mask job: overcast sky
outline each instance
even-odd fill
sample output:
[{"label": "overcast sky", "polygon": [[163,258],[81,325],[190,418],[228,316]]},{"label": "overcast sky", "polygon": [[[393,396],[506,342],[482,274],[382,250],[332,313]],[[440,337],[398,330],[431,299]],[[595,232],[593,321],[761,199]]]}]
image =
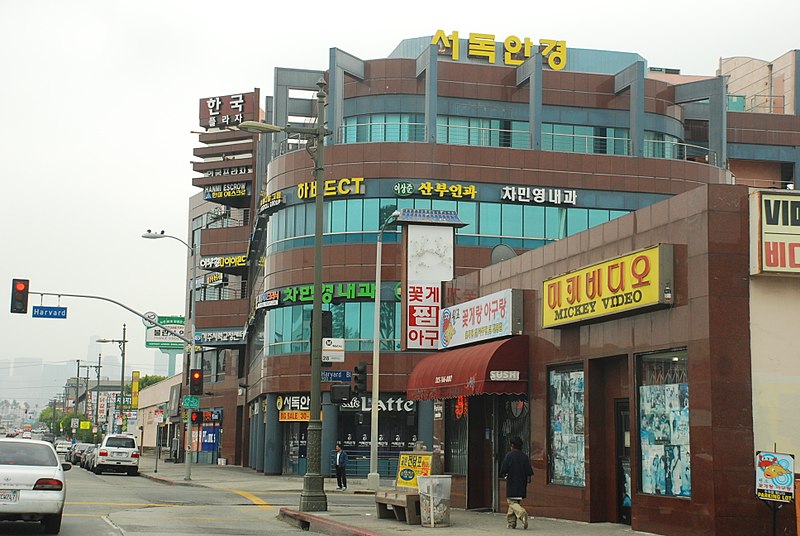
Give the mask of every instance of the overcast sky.
[{"label": "overcast sky", "polygon": [[[403,38],[431,35],[438,30],[495,34],[500,41],[509,35],[566,40],[568,47],[637,52],[652,66],[679,68],[683,74],[714,75],[720,57],[747,56],[770,60],[800,46],[797,29],[800,7],[796,1],[764,2],[747,7],[731,2],[672,1],[667,3],[574,1],[510,3],[403,1],[393,8],[382,2],[164,1],[74,1],[0,0],[0,95],[3,128],[0,132],[0,173],[7,195],[0,219],[2,225],[0,287],[1,375],[12,357],[29,357],[57,363],[97,357],[89,343],[98,337],[121,338],[123,322],[128,324],[128,367],[150,372],[154,351],[144,347],[144,328],[139,318],[121,308],[102,301],[68,298],[46,298],[42,304],[68,306],[67,320],[45,320],[7,313],[12,277],[30,278],[32,291],[105,296],[137,310],[167,315],[182,314],[186,287],[186,249],[172,240],[151,241],[139,237],[145,229],[163,230],[186,239],[188,198],[200,190],[191,186],[193,148],[198,146],[198,99],[261,89],[262,96],[272,95],[274,67],[327,69],[330,48],[336,47],[362,59],[385,58]],[[118,355],[117,345],[104,345],[104,354]],[[0,398],[20,398],[18,393],[0,393]],[[40,304],[40,298],[32,296],[30,306]]]}]

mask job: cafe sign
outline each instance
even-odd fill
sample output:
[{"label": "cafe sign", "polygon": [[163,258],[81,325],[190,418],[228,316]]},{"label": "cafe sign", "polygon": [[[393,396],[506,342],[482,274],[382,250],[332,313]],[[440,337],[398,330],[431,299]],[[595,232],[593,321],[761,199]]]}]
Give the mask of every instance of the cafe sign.
[{"label": "cafe sign", "polygon": [[583,322],[664,304],[671,304],[673,280],[672,275],[673,257],[672,244],[660,244],[645,249],[570,272],[544,281],[542,292],[542,326],[548,328]]}]

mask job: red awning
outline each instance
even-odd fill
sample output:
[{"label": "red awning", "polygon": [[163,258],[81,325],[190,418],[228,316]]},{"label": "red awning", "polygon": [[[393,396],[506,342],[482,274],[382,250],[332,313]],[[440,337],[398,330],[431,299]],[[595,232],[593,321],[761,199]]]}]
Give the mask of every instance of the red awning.
[{"label": "red awning", "polygon": [[411,400],[441,399],[492,393],[515,394],[523,394],[527,392],[528,367],[528,351],[527,336],[516,336],[508,339],[498,340],[440,352],[421,360],[413,370],[408,381],[407,396]]}]

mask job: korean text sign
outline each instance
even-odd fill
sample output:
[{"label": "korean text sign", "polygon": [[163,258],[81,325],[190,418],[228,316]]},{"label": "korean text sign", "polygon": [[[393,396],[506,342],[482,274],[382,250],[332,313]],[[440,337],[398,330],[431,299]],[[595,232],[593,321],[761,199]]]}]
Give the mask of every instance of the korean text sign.
[{"label": "korean text sign", "polygon": [[543,312],[542,317],[542,327],[552,327],[585,321],[671,301],[672,269],[672,245],[660,244],[645,249],[570,272],[544,281],[542,293]]}]

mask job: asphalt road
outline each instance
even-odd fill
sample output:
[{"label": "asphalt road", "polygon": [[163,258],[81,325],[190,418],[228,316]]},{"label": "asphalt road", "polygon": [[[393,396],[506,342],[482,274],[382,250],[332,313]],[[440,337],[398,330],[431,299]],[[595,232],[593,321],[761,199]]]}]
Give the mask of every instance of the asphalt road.
[{"label": "asphalt road", "polygon": [[[65,536],[113,536],[138,534],[159,535],[258,535],[308,534],[277,519],[279,508],[284,505],[296,506],[299,493],[288,492],[276,493],[269,497],[257,497],[249,493],[200,487],[172,486],[139,477],[116,474],[95,475],[77,466],[67,472],[67,500],[60,535]],[[0,535],[14,535],[43,534],[39,523],[31,523],[0,521]]]}]

